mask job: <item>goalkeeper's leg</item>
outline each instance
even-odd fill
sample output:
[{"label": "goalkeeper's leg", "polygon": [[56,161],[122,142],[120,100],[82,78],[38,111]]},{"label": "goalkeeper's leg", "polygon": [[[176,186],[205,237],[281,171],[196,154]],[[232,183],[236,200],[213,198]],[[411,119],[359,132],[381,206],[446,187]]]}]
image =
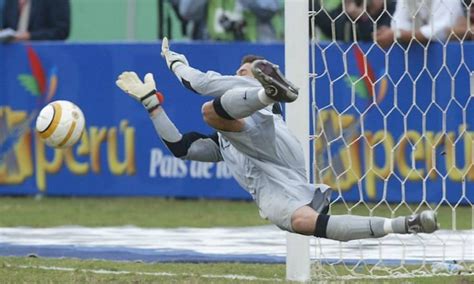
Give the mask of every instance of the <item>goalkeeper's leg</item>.
[{"label": "goalkeeper's leg", "polygon": [[263,88],[236,88],[228,91],[222,96],[204,104],[202,110],[203,117],[206,123],[218,130],[237,132],[241,131],[244,127],[243,118],[250,116],[254,113],[275,103],[275,101],[267,97]]},{"label": "goalkeeper's leg", "polygon": [[257,60],[252,65],[252,72],[255,78],[261,83],[263,88],[235,88],[228,91],[221,96],[215,99],[212,104],[208,103],[203,106],[203,112],[204,120],[211,126],[219,130],[238,132],[242,130],[243,123],[233,121],[247,117],[260,110],[278,102],[292,102],[297,99],[298,94],[298,90],[292,83],[287,80],[279,70],[278,66],[266,60]]},{"label": "goalkeeper's leg", "polygon": [[307,205],[295,211],[291,220],[293,231],[302,234],[342,241],[370,238],[379,238],[391,233],[405,234],[410,233],[431,233],[438,229],[436,214],[432,211],[428,210],[411,216],[393,218],[371,217],[348,215],[329,215],[319,214]]}]

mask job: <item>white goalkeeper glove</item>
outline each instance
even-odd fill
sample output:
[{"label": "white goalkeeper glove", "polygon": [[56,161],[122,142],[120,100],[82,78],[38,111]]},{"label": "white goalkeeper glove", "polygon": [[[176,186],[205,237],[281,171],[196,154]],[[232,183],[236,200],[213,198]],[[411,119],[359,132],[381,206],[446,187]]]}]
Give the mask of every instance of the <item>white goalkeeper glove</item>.
[{"label": "white goalkeeper glove", "polygon": [[174,68],[180,64],[185,64],[183,65],[189,66],[189,64],[185,56],[181,54],[174,52],[169,49],[169,45],[167,37],[164,37],[162,41],[162,49],[161,53],[162,57],[166,60],[167,65],[170,70],[174,72]]},{"label": "white goalkeeper glove", "polygon": [[144,82],[142,82],[135,72],[123,72],[118,78],[116,82],[117,86],[125,92],[130,96],[136,100],[142,103],[149,113],[151,113],[159,107],[163,101],[163,95],[156,90],[156,85],[152,74],[150,73],[146,74],[144,78]]}]

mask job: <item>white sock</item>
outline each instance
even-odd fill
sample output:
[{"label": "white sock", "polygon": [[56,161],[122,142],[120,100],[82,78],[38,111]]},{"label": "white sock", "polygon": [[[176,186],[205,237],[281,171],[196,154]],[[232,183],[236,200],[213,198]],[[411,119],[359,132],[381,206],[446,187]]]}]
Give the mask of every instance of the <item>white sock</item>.
[{"label": "white sock", "polygon": [[275,103],[276,101],[272,99],[265,94],[265,90],[263,88],[259,90],[258,94],[258,98],[260,102],[266,105],[269,105]]},{"label": "white sock", "polygon": [[[257,111],[266,107],[270,104],[261,101],[261,91],[264,89],[256,88],[235,88],[229,90],[223,95],[219,98],[223,109],[227,112],[229,116],[235,119],[238,119],[250,116]],[[263,94],[265,97],[267,95]]]},{"label": "white sock", "polygon": [[385,219],[383,227],[385,233],[390,234],[388,233],[392,233],[394,232],[393,230],[392,223],[392,219]]}]

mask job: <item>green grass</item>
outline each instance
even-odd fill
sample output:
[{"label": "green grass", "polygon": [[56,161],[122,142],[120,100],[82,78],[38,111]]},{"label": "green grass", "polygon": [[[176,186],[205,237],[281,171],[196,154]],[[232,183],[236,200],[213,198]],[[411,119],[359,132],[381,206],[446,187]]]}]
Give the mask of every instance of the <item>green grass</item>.
[{"label": "green grass", "polygon": [[270,224],[259,217],[258,210],[254,203],[241,201],[237,202],[227,201],[187,200],[176,200],[153,198],[45,198],[38,200],[31,198],[0,198],[0,227],[30,226],[35,227],[49,227],[65,225],[78,225],[91,227],[132,225],[149,228],[156,227],[166,228],[185,227],[248,226]]},{"label": "green grass", "polygon": [[[231,263],[206,264],[172,263],[155,264],[90,260],[64,259],[51,259],[4,257],[0,259],[0,283],[244,283],[250,281],[224,278],[228,276],[235,275],[245,277],[257,277],[252,283],[271,283],[285,279],[285,266],[281,264],[253,264]],[[474,277],[468,275],[442,276],[418,278],[401,278],[388,280],[384,279],[370,279],[330,282],[331,283],[427,283],[473,283]],[[51,270],[54,268],[69,268],[69,271]],[[335,268],[341,271],[342,267]],[[122,272],[122,274],[112,274],[115,273]],[[125,270],[128,274],[123,274]]]},{"label": "green grass", "polygon": [[[270,222],[260,219],[256,205],[252,202],[239,201],[201,200],[181,200],[149,198],[45,198],[38,200],[31,198],[20,198],[2,197],[0,201],[0,227],[30,226],[35,227],[49,227],[65,225],[79,225],[88,227],[134,225],[140,227],[155,227],[168,228],[179,227],[252,226],[268,224]],[[355,206],[351,204],[346,205],[339,203],[332,206],[330,214],[347,214],[347,207],[353,207],[351,213],[366,216],[370,214],[369,209],[373,209],[372,215],[388,217],[394,212],[394,216],[409,215],[417,206],[402,206],[398,208],[391,208],[387,205],[376,206],[372,204]],[[466,206],[458,206],[454,212],[448,205],[438,208],[438,217],[442,229],[451,229],[455,219],[457,229],[472,229],[473,208]]]},{"label": "green grass", "polygon": [[[247,264],[231,263],[207,264],[171,263],[155,264],[88,260],[66,259],[45,259],[5,257],[0,259],[0,283],[35,283],[39,281],[44,282],[65,283],[96,283],[100,282],[121,283],[161,283],[165,282],[184,283],[210,282],[217,283],[230,283],[241,282],[231,279],[225,279],[223,275],[232,275],[251,276],[268,279],[285,279],[285,266],[281,264],[268,265],[260,264]],[[50,267],[72,268],[74,271],[57,271],[44,269]],[[110,273],[99,274],[91,271],[103,270]],[[127,271],[131,274],[111,274],[119,271]],[[143,275],[143,273],[151,273],[155,275]],[[160,273],[169,273],[170,275],[160,275]],[[222,277],[211,278],[210,275]],[[43,269],[36,267],[42,265]]]}]

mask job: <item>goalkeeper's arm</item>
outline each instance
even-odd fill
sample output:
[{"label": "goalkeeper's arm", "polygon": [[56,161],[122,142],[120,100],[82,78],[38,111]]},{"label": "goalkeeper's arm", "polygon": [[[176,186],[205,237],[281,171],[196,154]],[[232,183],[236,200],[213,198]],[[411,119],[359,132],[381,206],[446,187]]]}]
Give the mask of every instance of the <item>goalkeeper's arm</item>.
[{"label": "goalkeeper's arm", "polygon": [[163,97],[160,93],[156,91],[155,83],[152,74],[147,74],[143,83],[134,72],[124,72],[119,77],[116,83],[119,87],[133,98],[141,102],[147,110],[155,128],[159,136],[170,151],[177,157],[182,159],[209,162],[215,162],[222,161],[222,156],[219,149],[217,133],[208,136],[195,132],[181,134],[169,118],[162,106]]},{"label": "goalkeeper's arm", "polygon": [[154,126],[158,134],[164,143],[174,156],[182,159],[209,162],[215,162],[222,161],[223,159],[219,149],[217,133],[210,135],[206,135],[196,132],[187,133],[182,135],[168,117],[161,105],[160,107],[150,115]]},{"label": "goalkeeper's arm", "polygon": [[207,96],[218,97],[224,94],[227,90],[237,87],[258,87],[259,85],[255,83],[255,81],[249,78],[240,76],[225,76],[213,71],[209,71],[205,73],[190,66],[185,56],[170,50],[167,38],[165,36],[162,43],[162,55],[166,61],[168,67],[178,78],[185,87],[196,93]]}]

